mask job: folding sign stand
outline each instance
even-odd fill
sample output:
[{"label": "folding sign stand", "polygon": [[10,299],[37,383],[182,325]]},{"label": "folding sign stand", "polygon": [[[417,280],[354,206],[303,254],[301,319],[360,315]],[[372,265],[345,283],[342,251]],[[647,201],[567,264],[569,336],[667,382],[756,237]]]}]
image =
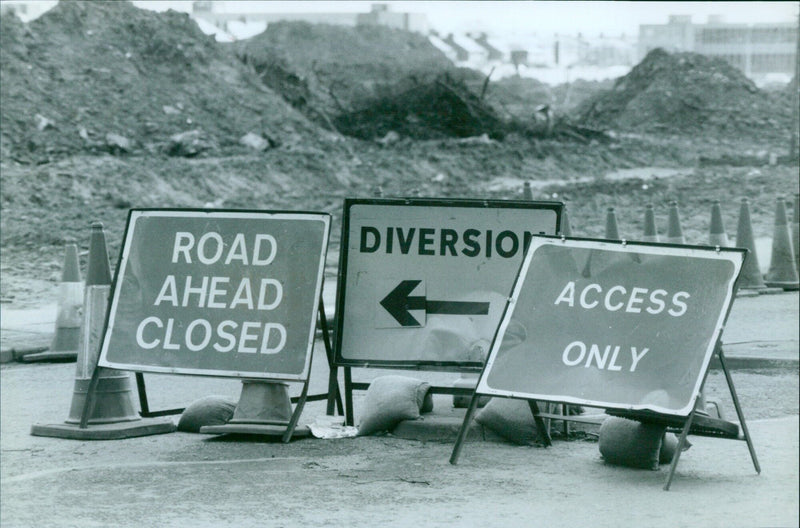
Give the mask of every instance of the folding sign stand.
[{"label": "folding sign stand", "polygon": [[[736,424],[719,419],[713,419],[698,413],[696,407],[699,396],[695,402],[695,409],[687,417],[683,418],[646,411],[636,411],[611,409],[605,410],[609,415],[665,426],[669,432],[679,434],[678,444],[672,459],[668,475],[663,490],[669,490],[677,465],[688,435],[703,436],[744,441],[746,442],[756,472],[760,475],[761,469],[730,372],[727,367],[721,345],[718,340],[715,353],[719,359],[741,428],[741,434]],[[537,432],[540,436],[540,440],[546,447],[553,444],[544,424],[543,418],[581,422],[580,417],[543,413],[539,412],[537,401],[527,400],[537,426]],[[473,394],[450,458],[450,464],[456,465],[480,396],[476,390]]]},{"label": "folding sign stand", "polygon": [[710,418],[697,412],[697,400],[694,409],[685,419],[643,411],[607,410],[608,414],[638,421],[666,426],[668,431],[679,433],[679,442],[671,463],[669,473],[663,489],[668,491],[688,434],[726,439],[741,440],[746,441],[751,458],[756,471],[759,475],[761,470],[738,397],[729,371],[726,365],[721,343],[717,341],[715,352],[720,361],[738,418],[741,429],[735,424],[724,420]]},{"label": "folding sign stand", "polygon": [[[320,298],[319,311],[319,323],[326,352],[327,360],[331,374],[329,378],[329,392],[306,396],[306,401],[313,401],[328,400],[327,415],[333,415],[335,405],[339,415],[343,417],[345,413],[333,362],[333,355],[328,324],[322,300]],[[159,417],[184,413],[185,408],[178,408],[155,411],[150,411],[143,372],[136,372],[135,374],[140,406],[141,410],[139,414],[144,418]],[[301,396],[291,397],[291,403],[299,403]]]},{"label": "folding sign stand", "polygon": [[[136,372],[142,416],[177,414],[184,409],[150,411],[142,372],[241,378],[243,391],[230,421],[226,425],[201,427],[200,432],[213,434],[238,433],[281,435],[285,443],[291,439],[307,398],[316,331],[322,327],[329,365],[332,361],[322,298],[325,257],[329,235],[330,214],[317,212],[181,209],[131,209],[129,214],[97,366],[107,369]],[[294,411],[287,384],[303,383]],[[312,397],[321,400],[331,397],[328,393]],[[93,390],[86,407],[93,406]],[[332,398],[339,396],[337,386]]]},{"label": "folding sign stand", "polygon": [[[543,445],[550,445],[549,432],[541,420],[587,421],[578,417],[540,413],[537,401],[605,408],[610,415],[656,425],[680,435],[664,487],[668,491],[688,434],[746,441],[757,474],[761,471],[736,391],[722,351],[721,337],[738,284],[737,280],[747,253],[742,249],[617,242],[604,240],[540,237],[531,244],[459,432],[450,460],[451,464],[456,464],[480,396],[527,399]],[[708,374],[708,366],[715,355],[719,359],[740,424],[710,417],[697,408]]]},{"label": "folding sign stand", "polygon": [[[478,372],[483,364],[482,344],[491,339],[527,245],[536,234],[557,233],[564,204],[556,201],[416,198],[347,198],[344,203],[337,297],[336,366],[344,368],[345,405],[348,425],[354,425],[352,390],[366,390],[370,384],[352,381],[352,368],[375,368],[415,371]],[[449,394],[469,397],[471,388],[436,386],[430,389],[431,394]]]}]

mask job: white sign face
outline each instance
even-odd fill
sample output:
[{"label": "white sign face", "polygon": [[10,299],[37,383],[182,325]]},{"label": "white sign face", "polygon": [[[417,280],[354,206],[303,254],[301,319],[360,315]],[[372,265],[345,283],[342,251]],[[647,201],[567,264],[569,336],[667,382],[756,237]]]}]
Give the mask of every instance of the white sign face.
[{"label": "white sign face", "polygon": [[537,234],[555,234],[563,205],[558,202],[447,200],[349,200],[345,202],[337,310],[337,365],[407,368],[474,369],[482,366],[530,240]]},{"label": "white sign face", "polygon": [[308,378],[331,217],[326,213],[301,213],[176,210],[131,210],[99,361],[100,366],[125,370],[248,378],[303,380]]},{"label": "white sign face", "polygon": [[690,414],[734,296],[734,286],[743,262],[744,250],[731,248],[718,252],[712,249],[645,245],[537,237],[533,239],[476,390],[483,394],[572,403],[597,407],[642,410],[684,416]]}]

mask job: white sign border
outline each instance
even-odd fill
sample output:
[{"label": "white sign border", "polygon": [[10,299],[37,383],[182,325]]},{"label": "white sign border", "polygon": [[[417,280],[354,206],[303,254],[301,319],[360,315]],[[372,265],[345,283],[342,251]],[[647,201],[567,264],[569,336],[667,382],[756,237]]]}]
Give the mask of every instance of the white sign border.
[{"label": "white sign border", "polygon": [[104,330],[103,339],[97,366],[107,368],[129,371],[231,378],[291,381],[305,381],[309,378],[317,321],[317,313],[321,296],[331,224],[331,218],[328,213],[255,211],[172,209],[135,209],[130,211],[130,215],[115,280],[124,276],[128,262],[136,222],[139,218],[154,217],[204,218],[203,217],[249,219],[302,220],[321,221],[324,225],[323,241],[319,258],[319,267],[317,275],[313,310],[303,370],[300,374],[294,375],[278,374],[266,372],[242,372],[223,370],[213,370],[177,367],[167,367],[111,362],[106,358],[119,300],[121,288],[113,287],[113,294],[108,307],[107,320]]},{"label": "white sign border", "polygon": [[553,245],[562,246],[567,243],[573,248],[601,249],[653,255],[683,256],[688,257],[730,261],[734,267],[733,280],[729,281],[723,306],[716,323],[714,333],[706,350],[700,372],[706,372],[714,350],[724,328],[724,323],[734,296],[734,286],[743,264],[742,253],[731,251],[717,251],[709,247],[697,247],[628,243],[624,242],[608,242],[602,241],[534,236],[520,270],[519,275],[495,336],[486,362],[476,387],[476,394],[523,399],[538,400],[581,405],[591,407],[633,410],[650,410],[667,415],[687,416],[691,413],[705,376],[698,376],[689,404],[679,410],[671,409],[649,404],[633,405],[622,405],[617,402],[606,402],[584,399],[561,395],[518,392],[493,388],[487,384],[487,379],[497,355],[518,298],[527,277],[531,262],[536,251],[543,246]]}]

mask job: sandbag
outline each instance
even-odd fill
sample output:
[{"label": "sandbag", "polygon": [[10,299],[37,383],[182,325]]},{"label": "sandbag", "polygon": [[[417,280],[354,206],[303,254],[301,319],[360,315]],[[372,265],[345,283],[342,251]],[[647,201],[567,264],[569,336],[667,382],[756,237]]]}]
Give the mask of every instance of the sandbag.
[{"label": "sandbag", "polygon": [[[678,438],[674,433],[666,432],[663,437],[662,444],[659,455],[659,464],[666,464],[670,463],[677,449],[678,443]],[[682,451],[687,451],[691,446],[691,444],[687,438],[684,442]]]},{"label": "sandbag", "polygon": [[183,412],[179,420],[177,427],[178,431],[194,433],[199,433],[200,427],[207,426],[225,425],[232,417],[236,406],[236,402],[221,396],[208,396],[191,403]]},{"label": "sandbag", "polygon": [[430,387],[429,383],[413,378],[403,376],[391,375],[377,378],[370,384],[364,399],[364,405],[358,431],[359,436],[375,434],[390,431],[401,421],[418,419]]},{"label": "sandbag", "polygon": [[636,468],[655,470],[659,468],[660,453],[667,426],[643,423],[618,417],[609,417],[602,424],[599,431],[599,449],[606,462],[613,464]]},{"label": "sandbag", "polygon": [[533,445],[537,439],[537,428],[529,404],[527,400],[503,398],[492,398],[483,409],[477,413],[475,420],[481,425],[507,440],[519,445]]}]

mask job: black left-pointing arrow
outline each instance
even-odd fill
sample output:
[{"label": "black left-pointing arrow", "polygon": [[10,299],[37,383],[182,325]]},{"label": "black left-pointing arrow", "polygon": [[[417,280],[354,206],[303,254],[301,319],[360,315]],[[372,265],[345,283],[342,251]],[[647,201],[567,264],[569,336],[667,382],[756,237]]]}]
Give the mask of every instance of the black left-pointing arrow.
[{"label": "black left-pointing arrow", "polygon": [[421,326],[418,320],[410,314],[410,310],[423,310],[428,314],[457,315],[486,315],[489,311],[490,302],[474,302],[427,300],[425,296],[411,296],[411,292],[420,284],[421,280],[403,280],[385,297],[380,302],[381,306],[402,326]]}]

